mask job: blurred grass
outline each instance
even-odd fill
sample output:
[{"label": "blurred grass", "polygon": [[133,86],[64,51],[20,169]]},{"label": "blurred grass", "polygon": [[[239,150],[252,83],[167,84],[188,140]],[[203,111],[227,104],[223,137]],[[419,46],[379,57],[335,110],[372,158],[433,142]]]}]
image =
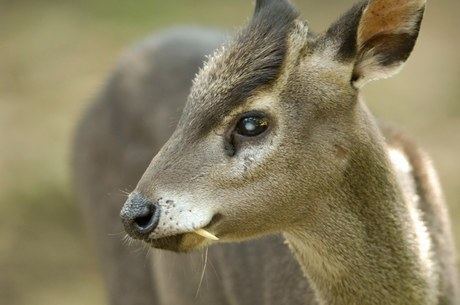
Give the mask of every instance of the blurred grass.
[{"label": "blurred grass", "polygon": [[[246,0],[179,0],[175,1],[145,0],[130,1],[112,0],[0,0],[0,291],[0,304],[18,305],[27,304],[104,304],[105,296],[94,253],[89,244],[70,190],[68,162],[72,131],[81,111],[98,90],[124,48],[157,29],[178,24],[198,24],[234,28],[242,24],[251,14],[252,5]],[[379,116],[403,126],[430,152],[437,165],[451,209],[458,245],[460,245],[460,225],[456,222],[460,215],[460,164],[457,160],[460,150],[460,61],[458,54],[460,20],[456,15],[460,10],[460,3],[454,0],[447,0],[429,5],[419,43],[414,54],[402,74],[393,79],[372,84],[365,92],[371,107]],[[341,12],[351,5],[352,1],[314,0],[296,0],[315,29],[322,29]]]}]

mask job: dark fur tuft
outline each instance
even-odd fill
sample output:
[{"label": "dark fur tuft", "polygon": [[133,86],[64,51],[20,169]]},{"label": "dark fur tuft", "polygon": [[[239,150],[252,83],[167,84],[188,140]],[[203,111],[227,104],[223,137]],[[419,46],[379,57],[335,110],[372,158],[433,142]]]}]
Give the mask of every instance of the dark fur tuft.
[{"label": "dark fur tuft", "polygon": [[[248,72],[247,78],[235,87],[232,91],[233,100],[246,100],[259,86],[269,85],[277,79],[287,52],[287,43],[286,39],[295,20],[299,15],[295,8],[286,0],[258,0],[253,18],[249,26],[243,31],[238,40],[241,50],[247,53],[246,66],[251,68]],[[239,57],[244,59],[244,56]]]},{"label": "dark fur tuft", "polygon": [[[226,50],[215,64],[212,70],[205,71],[206,74],[199,77],[201,83],[197,84],[192,88],[191,101],[186,107],[184,114],[200,113],[201,133],[206,133],[228,113],[238,105],[248,99],[259,87],[270,86],[278,77],[287,53],[287,39],[296,19],[299,15],[296,9],[286,0],[260,0],[256,2],[256,7],[253,17],[248,26],[239,33],[234,41],[227,46]],[[194,107],[201,107],[203,111],[188,111]],[[201,90],[204,88],[214,88],[214,90]]]},{"label": "dark fur tuft", "polygon": [[352,60],[356,57],[357,53],[357,33],[361,17],[363,12],[367,5],[369,1],[365,0],[355,5],[343,15],[334,23],[331,26],[328,30],[326,34],[326,39],[332,39],[337,41],[340,46],[337,53],[337,58],[342,61],[348,61]]},{"label": "dark fur tuft", "polygon": [[272,23],[277,23],[274,21],[277,16],[282,17],[288,17],[288,19],[295,18],[299,15],[297,11],[288,0],[257,0],[256,3],[253,19],[256,19],[258,15],[263,14],[270,15],[275,18],[275,19],[271,20]]}]

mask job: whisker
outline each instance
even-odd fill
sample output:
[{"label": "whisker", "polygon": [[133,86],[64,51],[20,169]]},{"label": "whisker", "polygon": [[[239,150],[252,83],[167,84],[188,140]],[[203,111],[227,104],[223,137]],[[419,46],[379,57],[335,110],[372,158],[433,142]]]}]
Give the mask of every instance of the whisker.
[{"label": "whisker", "polygon": [[132,238],[127,234],[126,233],[122,240],[123,245],[129,247],[131,247],[134,242],[134,239]]},{"label": "whisker", "polygon": [[209,263],[216,277],[216,279],[218,279],[219,281],[220,277],[213,263],[212,262],[212,261],[209,257]]},{"label": "whisker", "polygon": [[151,247],[147,245],[146,249],[147,247],[146,251],[147,249],[146,255],[146,259],[148,259],[148,258],[151,253]]},{"label": "whisker", "polygon": [[128,242],[129,237],[130,238],[128,234],[124,234],[126,235],[122,238],[122,244],[125,246],[127,246]]},{"label": "whisker", "polygon": [[122,194],[128,197],[130,194],[131,193],[125,190],[119,190]]},{"label": "whisker", "polygon": [[209,250],[208,246],[205,251],[204,261],[203,268],[201,275],[200,280],[195,296],[195,298],[197,298],[205,275],[206,265],[207,267],[208,253],[208,248]]},{"label": "whisker", "polygon": [[110,237],[118,237],[122,235],[123,234],[125,234],[125,231],[121,231],[117,233],[112,233],[106,234]]},{"label": "whisker", "polygon": [[151,262],[150,258],[149,255],[150,257],[152,247],[150,245],[146,245],[146,253],[144,263],[144,267],[147,267],[149,263],[150,262]]}]

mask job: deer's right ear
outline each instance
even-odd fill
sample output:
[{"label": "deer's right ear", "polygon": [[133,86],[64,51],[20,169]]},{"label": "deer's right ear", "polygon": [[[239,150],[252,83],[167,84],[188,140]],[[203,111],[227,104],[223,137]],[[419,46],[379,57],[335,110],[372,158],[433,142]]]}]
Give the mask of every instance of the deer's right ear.
[{"label": "deer's right ear", "polygon": [[331,26],[326,34],[326,38],[336,51],[336,56],[340,60],[354,63],[352,82],[358,89],[373,80],[390,77],[397,73],[405,62],[414,48],[418,35],[424,11],[426,0],[368,0],[356,5]]}]

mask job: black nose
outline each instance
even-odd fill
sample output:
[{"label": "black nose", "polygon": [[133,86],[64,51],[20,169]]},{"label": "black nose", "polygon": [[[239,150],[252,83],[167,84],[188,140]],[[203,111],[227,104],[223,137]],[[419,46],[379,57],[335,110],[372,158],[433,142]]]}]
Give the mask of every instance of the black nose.
[{"label": "black nose", "polygon": [[146,238],[158,225],[160,217],[160,206],[149,201],[139,194],[136,193],[131,195],[125,203],[120,215],[127,233],[133,237],[138,238]]}]

